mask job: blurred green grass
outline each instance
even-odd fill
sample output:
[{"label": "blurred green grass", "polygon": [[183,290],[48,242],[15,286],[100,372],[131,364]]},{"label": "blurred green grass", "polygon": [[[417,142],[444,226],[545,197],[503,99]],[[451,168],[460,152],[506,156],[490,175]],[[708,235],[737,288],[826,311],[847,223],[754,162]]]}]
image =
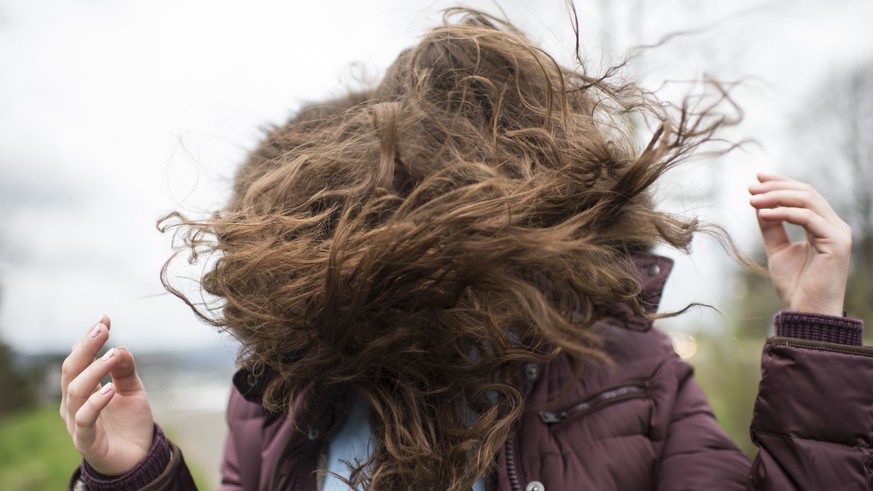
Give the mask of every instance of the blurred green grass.
[{"label": "blurred green grass", "polygon": [[74,469],[79,465],[80,457],[73,445],[60,418],[56,407],[46,406],[25,410],[3,417],[0,421],[0,489],[14,491],[38,491],[66,489],[68,480]]},{"label": "blurred green grass", "polygon": [[[65,489],[72,473],[79,464],[81,458],[74,447],[58,414],[57,406],[43,406],[25,410],[0,418],[0,491],[41,491]],[[198,469],[191,469],[199,490],[209,489]]]}]

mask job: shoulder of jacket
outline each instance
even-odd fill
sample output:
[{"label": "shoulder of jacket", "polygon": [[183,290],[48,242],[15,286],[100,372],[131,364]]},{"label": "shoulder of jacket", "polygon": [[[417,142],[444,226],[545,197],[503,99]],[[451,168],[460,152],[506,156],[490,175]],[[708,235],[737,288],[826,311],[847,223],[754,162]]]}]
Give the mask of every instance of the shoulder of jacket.
[{"label": "shoulder of jacket", "polygon": [[677,358],[670,336],[656,326],[644,331],[636,331],[628,329],[620,325],[605,323],[598,327],[599,334],[603,337],[603,344],[602,348],[613,361],[619,363],[629,360],[648,360],[654,362]]}]

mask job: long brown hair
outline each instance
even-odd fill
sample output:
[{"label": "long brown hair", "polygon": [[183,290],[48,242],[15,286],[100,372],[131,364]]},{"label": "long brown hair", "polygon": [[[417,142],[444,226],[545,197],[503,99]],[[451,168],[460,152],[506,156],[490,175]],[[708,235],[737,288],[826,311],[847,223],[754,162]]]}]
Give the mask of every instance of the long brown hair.
[{"label": "long brown hair", "polygon": [[[450,10],[444,23],[399,57],[378,86],[341,99],[307,107],[284,126],[271,130],[237,175],[231,205],[207,220],[193,220],[177,215],[163,225],[176,230],[190,254],[217,253],[213,267],[202,276],[202,288],[219,300],[217,304],[194,304],[171,286],[203,319],[231,332],[241,343],[240,366],[275,373],[262,398],[265,408],[284,412],[306,387],[341,387],[359,392],[373,409],[375,447],[368,461],[352,473],[351,482],[378,489],[430,489],[469,490],[476,478],[487,473],[525,405],[518,387],[519,366],[526,362],[544,362],[562,351],[577,360],[606,358],[591,327],[608,315],[610,304],[626,303],[641,315],[639,278],[629,258],[660,243],[686,248],[699,224],[654,209],[650,187],[662,174],[708,140],[725,121],[685,107],[671,109],[635,85],[561,66],[508,23],[471,10]],[[647,145],[639,145],[629,126],[644,117],[658,125]]]}]

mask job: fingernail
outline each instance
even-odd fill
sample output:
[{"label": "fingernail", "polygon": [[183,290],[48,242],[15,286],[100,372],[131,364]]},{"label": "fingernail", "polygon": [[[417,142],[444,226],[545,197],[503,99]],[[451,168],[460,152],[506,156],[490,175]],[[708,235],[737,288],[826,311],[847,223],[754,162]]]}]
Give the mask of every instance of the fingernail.
[{"label": "fingernail", "polygon": [[93,327],[90,333],[90,338],[95,338],[100,332],[102,325],[103,324],[99,323]]},{"label": "fingernail", "polygon": [[101,359],[104,361],[106,361],[112,358],[115,354],[115,350],[116,349],[112,348],[103,355]]},{"label": "fingernail", "polygon": [[110,383],[108,383],[102,387],[101,388],[99,392],[101,394],[105,394],[109,392],[109,391],[113,389],[114,385],[111,381]]}]

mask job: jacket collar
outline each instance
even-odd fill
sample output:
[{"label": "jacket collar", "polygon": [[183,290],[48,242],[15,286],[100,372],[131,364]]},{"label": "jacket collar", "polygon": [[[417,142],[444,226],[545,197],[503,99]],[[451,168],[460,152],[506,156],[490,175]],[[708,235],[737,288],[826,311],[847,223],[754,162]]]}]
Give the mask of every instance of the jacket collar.
[{"label": "jacket collar", "polygon": [[232,379],[233,385],[243,398],[249,402],[261,404],[262,396],[266,390],[268,384],[272,379],[275,374],[272,370],[267,369],[263,370],[258,374],[248,369],[242,368],[235,373]]},{"label": "jacket collar", "polygon": [[[636,268],[641,290],[639,297],[640,303],[644,311],[648,315],[656,313],[662,297],[663,289],[674,264],[672,259],[651,253],[638,253],[633,256],[633,262]],[[652,329],[653,319],[636,315],[629,305],[616,303],[610,306],[607,310],[611,317],[615,318],[620,324],[630,330],[644,332]]]}]

